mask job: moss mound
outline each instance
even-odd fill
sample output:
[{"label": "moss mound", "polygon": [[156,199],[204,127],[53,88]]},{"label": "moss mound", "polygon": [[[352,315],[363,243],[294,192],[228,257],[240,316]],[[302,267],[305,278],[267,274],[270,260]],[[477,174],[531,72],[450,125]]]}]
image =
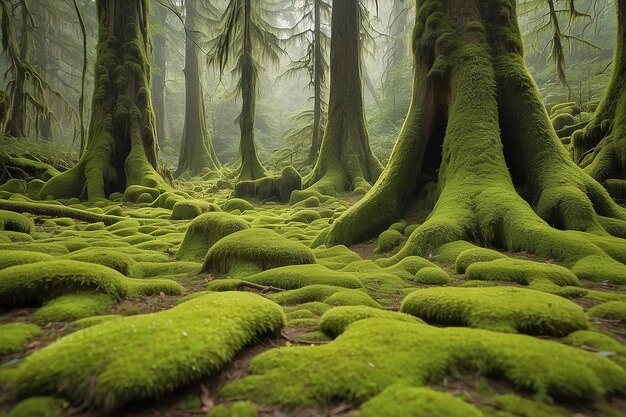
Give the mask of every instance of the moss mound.
[{"label": "moss mound", "polygon": [[107,294],[115,298],[133,298],[143,295],[159,294],[161,292],[168,294],[179,294],[183,292],[183,288],[174,282],[166,280],[141,280],[128,278],[113,269],[104,266],[71,260],[54,260],[48,262],[15,266],[0,270],[0,303],[6,307],[39,304],[65,294],[87,291]]},{"label": "moss mound", "polygon": [[414,281],[421,284],[428,285],[445,285],[450,284],[452,280],[448,273],[441,268],[437,266],[431,267],[425,267],[417,271],[412,279]]},{"label": "moss mound", "polygon": [[246,401],[241,401],[228,406],[226,405],[220,405],[215,407],[209,411],[206,417],[258,417],[259,415],[256,407],[253,403]]},{"label": "moss mound", "polygon": [[241,274],[247,275],[269,269],[283,266],[315,263],[315,257],[309,248],[300,243],[289,240],[281,235],[268,229],[259,229],[255,228],[242,230],[231,234],[223,238],[213,245],[208,253],[203,266],[203,271],[216,271],[220,273]]},{"label": "moss mound", "polygon": [[222,212],[209,212],[194,219],[190,224],[187,230],[183,241],[176,255],[176,259],[188,261],[202,262],[205,258],[209,249],[218,241],[224,237],[235,232],[246,229],[250,227],[249,223],[237,216]]},{"label": "moss mound", "polygon": [[0,210],[0,230],[12,231],[29,234],[33,230],[34,226],[33,221],[29,218],[21,214],[9,211],[4,210]]},{"label": "moss mound", "polygon": [[383,416],[390,417],[483,417],[482,413],[473,406],[451,395],[425,388],[417,388],[398,385],[394,385],[386,389],[378,395],[364,403],[360,409],[360,417],[379,417]]},{"label": "moss mound", "polygon": [[110,295],[103,294],[79,293],[77,294],[67,294],[54,299],[46,303],[33,314],[32,318],[34,322],[43,325],[52,322],[68,322],[105,313],[114,305],[115,301]]},{"label": "moss mound", "polygon": [[236,184],[234,191],[235,197],[251,197],[263,200],[274,199],[283,202],[289,201],[292,191],[302,189],[302,179],[300,175],[294,168],[289,166],[282,170],[281,175],[264,177],[256,180],[241,181]]},{"label": "moss mound", "polygon": [[237,351],[263,334],[277,332],[284,324],[284,314],[278,306],[260,296],[249,293],[214,293],[181,304],[169,310],[157,313],[122,318],[100,324],[68,335],[26,358],[17,371],[15,386],[20,395],[54,394],[106,411],[115,410],[132,401],[154,397],[171,391],[203,376],[212,375],[231,360]]},{"label": "moss mound", "polygon": [[22,401],[13,408],[7,417],[61,417],[65,408],[69,405],[64,400],[52,397],[32,397]]},{"label": "moss mound", "polygon": [[349,289],[328,285],[316,284],[318,285],[310,285],[302,288],[285,291],[271,295],[270,298],[279,304],[284,305],[292,305],[313,302],[319,302],[334,306],[344,305],[357,306],[359,305],[380,308],[380,304],[374,300],[366,293],[360,290],[354,289]]},{"label": "moss mound", "polygon": [[377,246],[376,251],[381,253],[388,252],[399,246],[403,242],[405,238],[403,234],[397,230],[391,229],[382,232],[379,236],[377,242]]},{"label": "moss mound", "polygon": [[194,219],[206,212],[219,211],[221,210],[217,205],[209,203],[205,201],[197,200],[182,200],[175,203],[172,209],[172,213],[170,219],[175,220]]},{"label": "moss mound", "polygon": [[62,257],[65,259],[79,261],[106,266],[119,272],[125,275],[128,275],[135,261],[131,256],[119,250],[104,248],[85,248],[68,254]]},{"label": "moss mound", "polygon": [[248,210],[253,210],[254,206],[246,200],[239,198],[231,198],[223,205],[222,209],[227,212],[231,212],[237,210],[241,212]]},{"label": "moss mound", "polygon": [[537,281],[550,281],[559,286],[579,286],[579,281],[575,274],[567,269],[558,265],[508,258],[504,258],[486,262],[478,262],[470,265],[466,271],[466,279],[471,280],[479,280],[496,281],[513,282],[524,285],[530,285]]},{"label": "moss mound", "polygon": [[15,353],[22,351],[24,344],[28,341],[42,332],[39,327],[33,324],[17,323],[10,323],[8,324],[0,325],[0,355],[5,355]]},{"label": "moss mound", "polygon": [[7,268],[13,266],[33,263],[38,262],[44,262],[53,259],[53,257],[47,254],[36,252],[31,251],[13,250],[2,250],[0,253],[0,269]]},{"label": "moss mound", "polygon": [[308,285],[319,284],[332,285],[337,287],[352,288],[358,288],[362,287],[361,281],[353,274],[345,272],[340,272],[331,270],[319,264],[312,264],[308,265],[294,265],[271,269],[245,278],[247,281],[267,286],[271,286],[284,289],[294,289],[304,287]]},{"label": "moss mound", "polygon": [[249,365],[250,376],[226,386],[221,393],[226,396],[243,396],[264,403],[295,407],[340,400],[364,401],[401,380],[408,385],[419,386],[436,382],[454,370],[479,371],[484,374],[500,377],[523,389],[559,398],[596,399],[612,394],[626,393],[626,371],[611,361],[595,354],[553,342],[522,335],[515,335],[465,328],[438,328],[425,325],[370,317],[350,325],[342,335],[327,345],[281,348],[265,352],[254,358]]},{"label": "moss mound", "polygon": [[458,255],[455,261],[455,271],[460,274],[464,273],[470,265],[479,262],[486,262],[498,259],[505,258],[506,256],[494,250],[483,248],[471,248],[463,251]]},{"label": "moss mound", "polygon": [[346,328],[351,324],[357,321],[373,317],[390,319],[408,322],[412,322],[423,323],[422,320],[408,314],[401,313],[364,306],[341,306],[330,309],[322,315],[320,323],[320,330],[333,339],[343,333]]},{"label": "moss mound", "polygon": [[589,327],[583,308],[570,301],[558,296],[528,289],[511,287],[461,288],[450,287],[448,288],[430,288],[416,291],[407,296],[402,303],[401,311],[423,319],[430,323],[466,326],[503,332],[561,336]]},{"label": "moss mound", "polygon": [[622,323],[626,323],[626,301],[609,301],[609,302],[602,304],[592,308],[588,313],[589,317],[596,317],[604,319],[612,320],[616,320]]}]

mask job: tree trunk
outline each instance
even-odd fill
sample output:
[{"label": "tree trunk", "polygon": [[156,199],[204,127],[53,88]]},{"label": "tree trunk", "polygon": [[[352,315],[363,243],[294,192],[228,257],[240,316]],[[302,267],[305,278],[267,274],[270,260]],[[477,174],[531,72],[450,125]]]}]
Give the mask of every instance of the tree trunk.
[{"label": "tree trunk", "polygon": [[412,198],[431,189],[434,206],[426,221],[416,228],[401,251],[385,263],[393,263],[405,256],[432,254],[440,245],[463,239],[512,251],[526,251],[572,264],[592,256],[597,265],[615,270],[626,274],[626,212],[612,200],[604,188],[580,169],[570,158],[551,125],[537,88],[524,63],[522,41],[517,22],[515,0],[430,0],[419,2],[413,42],[415,61],[413,99],[408,115],[388,165],[370,192],[341,216],[317,240],[316,244],[351,244],[376,234],[404,215]]},{"label": "tree trunk", "polygon": [[[162,33],[154,34],[153,40],[154,56],[154,65],[157,70],[153,72],[152,85],[152,103],[154,110],[156,121],[156,130],[159,145],[162,147],[169,142],[168,133],[168,123],[166,102],[165,98],[166,92],[167,58],[167,39]],[[160,5],[156,5],[156,17],[160,23],[164,25],[167,13],[165,7]]]},{"label": "tree trunk", "polygon": [[[54,47],[48,39],[53,39],[56,35],[53,31],[49,17],[43,8],[40,10],[34,10],[34,17],[39,26],[43,29],[43,34],[34,37],[35,63],[38,67],[41,75],[52,83],[54,69],[50,69],[57,67]],[[50,141],[54,141],[53,124],[53,114],[46,112],[41,112],[38,117],[38,133],[42,138]],[[42,98],[43,102],[50,107],[52,112],[53,103],[49,102],[49,94],[45,89]]]},{"label": "tree trunk", "polygon": [[321,42],[322,42],[321,29],[321,0],[315,0],[314,5],[314,94],[314,109],[313,132],[312,141],[307,162],[312,165],[316,162],[319,155],[323,131],[322,124],[322,85],[324,78],[324,72]]},{"label": "tree trunk", "polygon": [[623,1],[617,1],[618,34],[613,63],[613,74],[606,95],[598,107],[593,120],[584,130],[576,132],[573,136],[573,155],[575,160],[594,178],[605,185],[616,198],[626,199],[626,6]]},{"label": "tree trunk", "polygon": [[26,137],[26,93],[25,89],[26,75],[26,71],[23,64],[28,61],[30,50],[30,30],[32,29],[29,14],[25,0],[20,0],[21,14],[22,21],[20,43],[20,62],[15,65],[15,78],[12,84],[11,89],[12,96],[11,101],[11,108],[7,124],[7,135],[14,137]]},{"label": "tree trunk", "polygon": [[46,183],[41,192],[41,197],[75,197],[93,199],[104,198],[114,192],[124,192],[128,186],[138,185],[164,190],[169,187],[157,172],[157,147],[154,114],[151,106],[150,83],[151,44],[148,29],[148,0],[98,0],[96,4],[99,22],[99,35],[97,49],[95,81],[91,116],[86,151],[76,166]]},{"label": "tree trunk", "polygon": [[214,171],[220,168],[220,164],[215,153],[212,143],[210,134],[206,126],[204,100],[200,78],[200,67],[198,57],[198,46],[199,38],[196,32],[200,28],[197,24],[197,17],[196,0],[186,0],[185,4],[186,12],[186,24],[187,30],[184,74],[185,78],[185,89],[186,97],[184,126],[178,168],[175,173],[176,177],[186,173],[192,176],[199,175],[203,170]]},{"label": "tree trunk", "polygon": [[376,180],[382,170],[381,164],[371,152],[368,135],[365,125],[365,118],[363,104],[363,88],[361,68],[361,50],[359,28],[359,0],[342,0],[333,2],[331,26],[332,30],[330,72],[330,88],[328,121],[321,147],[319,158],[311,174],[304,179],[305,186],[314,188],[323,193],[333,195],[350,189],[364,192],[370,188],[370,183]]},{"label": "tree trunk", "polygon": [[266,170],[259,161],[254,140],[254,133],[255,111],[258,75],[253,58],[251,25],[252,13],[252,9],[251,0],[245,0],[244,7],[244,40],[243,53],[240,59],[239,65],[241,69],[241,82],[242,110],[239,118],[241,135],[240,146],[241,165],[237,172],[237,176],[239,181],[259,179],[266,176]]}]

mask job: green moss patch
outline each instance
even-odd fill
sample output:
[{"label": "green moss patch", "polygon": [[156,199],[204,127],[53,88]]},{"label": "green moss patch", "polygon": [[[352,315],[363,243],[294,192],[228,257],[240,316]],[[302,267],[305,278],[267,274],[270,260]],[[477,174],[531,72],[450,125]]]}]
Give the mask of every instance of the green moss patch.
[{"label": "green moss patch", "polygon": [[405,239],[403,234],[397,230],[391,229],[392,230],[387,230],[381,233],[378,238],[376,251],[381,253],[388,252],[399,246]]},{"label": "green moss patch", "polygon": [[218,241],[224,237],[235,232],[246,229],[250,227],[249,223],[237,216],[222,212],[210,212],[197,217],[190,224],[185,234],[184,240],[176,254],[176,258],[182,260],[200,262],[204,260],[209,249]]},{"label": "green moss patch", "polygon": [[311,302],[319,302],[331,305],[361,305],[380,308],[380,304],[374,300],[366,293],[360,290],[317,284],[319,285],[311,285],[301,288],[277,293],[270,296],[270,298],[279,304],[284,305],[292,305]]},{"label": "green moss patch", "polygon": [[97,409],[114,410],[132,401],[154,397],[171,391],[203,376],[212,375],[232,359],[236,352],[261,335],[278,331],[284,325],[284,314],[278,306],[264,298],[250,293],[214,293],[184,303],[164,312],[122,318],[100,324],[68,335],[30,356],[19,366],[15,381],[16,390],[21,395],[53,394],[61,396]]},{"label": "green moss patch", "polygon": [[432,267],[426,267],[421,269],[416,272],[415,276],[411,278],[414,282],[426,285],[446,285],[451,283],[452,279],[448,273],[438,266]]},{"label": "green moss patch", "polygon": [[9,211],[4,210],[0,210],[0,230],[12,231],[29,234],[33,230],[34,226],[33,221],[29,218],[21,214]]},{"label": "green moss patch", "polygon": [[79,293],[77,294],[67,294],[51,300],[46,303],[33,314],[32,318],[35,323],[44,325],[50,322],[68,322],[105,313],[114,305],[115,301],[110,295],[103,294]]},{"label": "green moss patch", "polygon": [[589,317],[596,317],[604,319],[621,321],[619,322],[626,324],[626,301],[609,301],[609,302],[602,304],[592,308],[588,313]]},{"label": "green moss patch", "polygon": [[33,263],[38,262],[44,262],[53,259],[53,257],[49,255],[42,253],[30,251],[12,250],[4,250],[0,252],[0,269],[2,269],[13,266]]},{"label": "green moss patch", "polygon": [[127,276],[135,262],[133,258],[129,255],[120,250],[104,248],[87,248],[76,251],[64,256],[63,259],[66,259],[91,263],[105,266],[115,270]]},{"label": "green moss patch", "polygon": [[506,256],[494,250],[483,248],[473,248],[465,250],[458,255],[455,261],[455,271],[460,274],[464,273],[470,265],[479,262],[488,262],[497,259],[506,258]]},{"label": "green moss patch", "polygon": [[399,382],[415,386],[438,382],[455,369],[495,376],[507,380],[519,388],[559,398],[596,399],[612,394],[626,393],[626,371],[611,361],[595,354],[553,342],[522,335],[515,335],[465,328],[438,328],[425,325],[378,318],[369,318],[351,324],[342,335],[327,345],[281,348],[262,353],[251,361],[249,368],[252,375],[226,386],[221,393],[226,396],[244,396],[259,402],[294,407],[339,400],[364,401]]},{"label": "green moss patch", "polygon": [[415,317],[408,314],[391,311],[365,306],[341,306],[330,309],[322,315],[320,323],[320,330],[332,338],[334,338],[343,333],[346,328],[351,324],[357,321],[373,317],[390,319],[408,322],[424,323],[421,319]]},{"label": "green moss patch", "polygon": [[207,417],[258,417],[259,415],[256,407],[253,403],[246,401],[240,401],[242,402],[237,402],[231,405],[219,405],[210,410],[206,416]]},{"label": "green moss patch", "polygon": [[42,332],[40,328],[34,324],[16,323],[10,323],[8,324],[0,325],[0,355],[5,355],[15,353],[22,351],[25,343]]},{"label": "green moss patch", "polygon": [[394,385],[386,389],[378,395],[364,403],[360,409],[360,417],[379,417],[383,416],[392,417],[482,417],[483,415],[478,409],[462,400],[451,395],[426,388],[412,387]]},{"label": "green moss patch", "polygon": [[8,415],[8,417],[61,417],[65,409],[68,405],[66,401],[64,400],[52,397],[32,397],[22,401],[14,407]]},{"label": "green moss patch", "polygon": [[471,264],[466,271],[466,279],[471,280],[481,280],[494,281],[513,282],[524,285],[530,285],[537,281],[545,280],[550,281],[559,286],[579,286],[579,281],[572,271],[558,265],[508,258],[494,260],[487,262],[479,262]]},{"label": "green moss patch", "polygon": [[161,292],[168,294],[179,294],[183,292],[183,288],[174,282],[166,280],[147,280],[131,279],[112,269],[104,266],[77,261],[67,260],[54,260],[48,262],[15,266],[0,270],[0,304],[7,306],[15,306],[39,304],[61,295],[85,291],[106,294],[119,299],[137,297],[143,295],[159,294]]},{"label": "green moss patch", "polygon": [[248,275],[268,269],[284,266],[315,263],[315,257],[309,248],[300,243],[289,240],[275,232],[265,229],[254,229],[242,230],[231,234],[223,238],[213,245],[208,253],[203,266],[203,271],[216,271],[220,273],[241,273],[241,275]]},{"label": "green moss patch", "polygon": [[577,304],[558,296],[528,289],[511,287],[461,288],[450,287],[448,288],[429,288],[413,292],[405,298],[402,304],[401,311],[423,319],[430,323],[466,326],[504,332],[561,336],[589,327],[585,312]]},{"label": "green moss patch", "polygon": [[353,274],[345,272],[340,272],[331,270],[319,264],[310,264],[308,265],[294,265],[271,269],[246,277],[246,281],[268,286],[286,289],[294,289],[316,284],[324,284],[347,288],[358,288],[362,287],[361,281]]},{"label": "green moss patch", "polygon": [[222,209],[227,212],[231,212],[237,210],[241,212],[248,210],[253,210],[254,206],[247,201],[243,199],[239,198],[231,198],[223,205]]}]

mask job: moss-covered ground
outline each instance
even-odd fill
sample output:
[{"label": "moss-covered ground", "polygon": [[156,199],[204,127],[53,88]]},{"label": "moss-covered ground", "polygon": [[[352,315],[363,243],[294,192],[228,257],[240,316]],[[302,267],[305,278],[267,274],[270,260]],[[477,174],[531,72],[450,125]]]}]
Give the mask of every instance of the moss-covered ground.
[{"label": "moss-covered ground", "polygon": [[109,200],[37,200],[29,188],[41,186],[36,180],[0,192],[0,415],[15,416],[251,416],[339,416],[350,417],[453,416],[626,416],[626,277],[607,271],[606,279],[598,281],[592,258],[576,267],[526,253],[512,253],[464,242],[448,243],[427,257],[393,257],[423,218],[396,222],[378,237],[354,246],[315,247],[315,238],[360,197],[352,195],[326,196],[316,191],[295,191],[287,203],[236,198],[233,185],[218,176],[208,180],[180,180],[167,192],[140,186],[110,196]]}]

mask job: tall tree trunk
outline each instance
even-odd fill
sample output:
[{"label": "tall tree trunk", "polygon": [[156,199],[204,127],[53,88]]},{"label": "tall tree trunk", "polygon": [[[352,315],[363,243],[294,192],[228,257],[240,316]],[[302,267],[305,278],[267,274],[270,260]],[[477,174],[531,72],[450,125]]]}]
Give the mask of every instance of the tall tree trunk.
[{"label": "tall tree trunk", "polygon": [[251,0],[245,0],[244,5],[244,38],[243,53],[240,58],[241,80],[242,111],[239,118],[241,135],[239,152],[241,157],[241,165],[238,171],[238,180],[242,181],[247,180],[254,180],[266,176],[266,170],[259,161],[254,140],[255,107],[256,103],[257,86],[258,76],[253,58],[251,25],[252,13],[252,9]]},{"label": "tall tree trunk", "polygon": [[27,5],[25,0],[20,0],[21,16],[22,20],[20,44],[20,62],[15,65],[15,78],[12,84],[11,91],[12,95],[11,102],[11,110],[8,118],[7,129],[8,135],[14,137],[26,137],[26,93],[25,89],[26,75],[26,71],[23,64],[28,61],[30,50],[30,31],[32,28]]},{"label": "tall tree trunk", "polygon": [[471,241],[513,251],[526,251],[574,265],[574,272],[583,278],[602,279],[602,274],[626,275],[626,211],[615,203],[602,186],[582,171],[570,158],[551,125],[537,88],[525,65],[521,35],[518,27],[515,0],[430,0],[419,2],[413,42],[415,61],[413,100],[404,126],[387,167],[370,192],[341,216],[317,240],[316,244],[351,244],[379,232],[404,215],[412,197],[430,190],[434,206],[428,218],[416,228],[401,251],[381,264],[392,264],[405,256],[430,254],[444,244],[459,240]]},{"label": "tall tree trunk", "polygon": [[336,194],[348,190],[355,190],[364,192],[370,188],[370,183],[376,180],[382,170],[382,166],[371,151],[365,121],[363,102],[363,88],[361,68],[361,51],[359,26],[359,0],[341,0],[333,2],[331,26],[332,30],[330,72],[330,87],[328,121],[321,147],[319,158],[311,174],[304,179],[304,186],[315,188],[324,194]]},{"label": "tall tree trunk", "polygon": [[598,107],[593,120],[584,130],[576,132],[573,136],[573,157],[592,177],[604,184],[616,198],[626,199],[626,4],[622,1],[617,1],[618,34],[613,63],[613,74],[606,95]]},{"label": "tall tree trunk", "polygon": [[[55,65],[55,52],[54,47],[49,40],[55,36],[46,10],[42,8],[41,10],[34,10],[34,16],[39,26],[43,28],[43,35],[38,36],[34,36],[35,62],[38,67],[41,74],[48,80],[52,80],[52,77]],[[44,139],[54,141],[53,126],[53,114],[49,113],[40,113],[38,123],[38,134]],[[44,91],[42,99],[51,109],[55,106],[49,101],[49,95],[47,91]]]},{"label": "tall tree trunk", "polygon": [[[153,72],[152,85],[152,103],[156,119],[156,127],[158,142],[162,148],[169,141],[168,134],[168,124],[166,100],[165,98],[166,92],[167,58],[167,39],[162,33],[154,34],[153,40],[154,56],[154,65],[157,70]],[[164,6],[156,4],[156,19],[164,26],[166,21],[167,12]]]},{"label": "tall tree trunk", "polygon": [[205,170],[214,171],[220,168],[220,164],[215,153],[212,143],[210,133],[206,125],[204,101],[200,76],[200,67],[198,57],[199,52],[197,44],[199,40],[196,31],[200,29],[197,23],[197,8],[196,0],[186,0],[185,4],[186,12],[186,23],[187,31],[184,76],[185,74],[185,88],[186,98],[184,127],[178,166],[175,176],[177,177],[185,173],[194,176]]},{"label": "tall tree trunk", "polygon": [[324,71],[322,55],[322,48],[321,44],[322,40],[321,27],[321,0],[314,0],[314,81],[314,109],[313,132],[312,141],[307,162],[312,165],[316,162],[319,155],[323,131],[322,126],[322,85],[324,78]]},{"label": "tall tree trunk", "polygon": [[157,149],[155,123],[150,94],[150,67],[152,52],[148,28],[148,0],[96,0],[99,24],[99,34],[95,67],[95,81],[91,117],[86,150],[83,156],[73,168],[47,182],[40,192],[42,197],[75,197],[93,199],[104,198],[114,192],[124,192],[128,186],[137,185],[165,190],[169,187],[157,172]]}]

